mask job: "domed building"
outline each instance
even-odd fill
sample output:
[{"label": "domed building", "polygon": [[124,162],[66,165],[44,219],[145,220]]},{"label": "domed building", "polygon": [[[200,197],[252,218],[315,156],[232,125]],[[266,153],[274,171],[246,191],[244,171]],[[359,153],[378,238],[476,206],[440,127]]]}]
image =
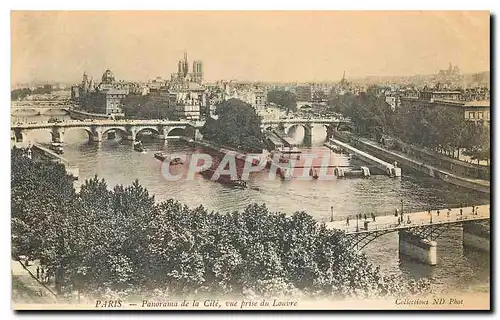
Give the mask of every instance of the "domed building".
[{"label": "domed building", "polygon": [[84,73],[82,82],[78,95],[75,91],[74,97],[78,96],[79,104],[87,111],[100,114],[112,115],[121,114],[122,99],[126,97],[129,93],[129,85],[122,81],[117,81],[114,75],[110,69],[106,69],[101,78],[101,84],[95,85],[91,77]]},{"label": "domed building", "polygon": [[115,78],[113,74],[110,70],[111,69],[107,69],[103,74],[101,79],[101,83],[106,84],[112,84],[116,82]]}]

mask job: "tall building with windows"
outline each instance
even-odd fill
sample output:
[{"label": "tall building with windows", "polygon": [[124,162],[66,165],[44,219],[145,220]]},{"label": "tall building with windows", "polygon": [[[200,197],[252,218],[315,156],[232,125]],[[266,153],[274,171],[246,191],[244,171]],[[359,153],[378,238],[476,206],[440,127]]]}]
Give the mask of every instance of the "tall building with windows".
[{"label": "tall building with windows", "polygon": [[466,121],[479,121],[484,120],[489,123],[490,119],[490,100],[483,100],[467,101],[463,99],[463,93],[458,90],[446,90],[437,86],[434,88],[430,88],[426,87],[419,93],[417,97],[413,96],[409,96],[401,97],[401,106],[408,108],[432,108],[437,106],[450,108],[460,114],[461,117]]},{"label": "tall building with windows", "polygon": [[107,69],[102,75],[100,84],[95,84],[92,78],[84,72],[82,82],[78,88],[78,90],[74,89],[75,92],[73,96],[77,101],[82,109],[95,113],[110,115],[122,113],[122,99],[126,97],[129,93],[129,85],[122,81],[117,81],[111,70]]}]

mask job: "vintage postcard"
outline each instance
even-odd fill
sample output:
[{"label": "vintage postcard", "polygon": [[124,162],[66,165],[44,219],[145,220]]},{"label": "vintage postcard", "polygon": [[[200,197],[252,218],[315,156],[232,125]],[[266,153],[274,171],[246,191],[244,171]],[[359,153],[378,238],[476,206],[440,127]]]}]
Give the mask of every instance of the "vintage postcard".
[{"label": "vintage postcard", "polygon": [[11,263],[12,309],[160,310],[490,310],[490,228],[490,13],[486,11],[11,11]]}]

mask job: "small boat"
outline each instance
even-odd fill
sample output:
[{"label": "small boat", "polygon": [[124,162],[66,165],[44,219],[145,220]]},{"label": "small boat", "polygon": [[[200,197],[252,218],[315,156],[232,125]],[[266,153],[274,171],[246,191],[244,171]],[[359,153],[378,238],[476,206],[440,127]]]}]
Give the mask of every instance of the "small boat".
[{"label": "small boat", "polygon": [[155,154],[154,152],[154,157],[159,160],[162,161],[164,161],[166,159],[167,155],[163,152],[156,152]]},{"label": "small boat", "polygon": [[183,162],[181,158],[177,157],[176,157],[172,159],[171,158],[170,164],[172,165],[176,165],[183,164]]},{"label": "small boat", "polygon": [[138,141],[134,143],[133,147],[135,151],[142,152],[146,152],[146,148],[143,146],[141,141]]}]

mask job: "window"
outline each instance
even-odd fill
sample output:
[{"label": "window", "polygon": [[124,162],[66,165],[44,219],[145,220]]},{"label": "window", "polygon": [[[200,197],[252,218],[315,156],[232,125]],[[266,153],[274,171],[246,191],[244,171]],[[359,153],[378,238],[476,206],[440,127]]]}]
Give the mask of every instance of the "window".
[{"label": "window", "polygon": [[486,119],[489,120],[490,120],[490,112],[488,111],[486,111]]},{"label": "window", "polygon": [[475,112],[469,112],[469,119],[475,119]]},{"label": "window", "polygon": [[484,113],[482,112],[478,112],[478,119],[483,119]]}]

